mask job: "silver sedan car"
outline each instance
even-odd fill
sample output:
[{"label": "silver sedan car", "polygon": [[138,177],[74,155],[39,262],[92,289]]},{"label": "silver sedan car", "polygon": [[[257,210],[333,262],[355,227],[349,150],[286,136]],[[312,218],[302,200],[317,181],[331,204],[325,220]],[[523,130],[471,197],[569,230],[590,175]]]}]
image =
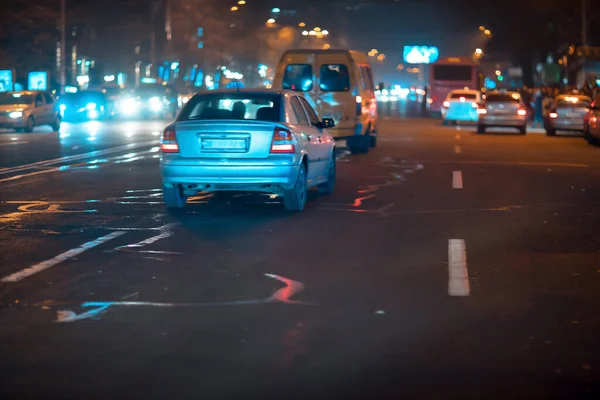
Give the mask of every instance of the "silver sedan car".
[{"label": "silver sedan car", "polygon": [[175,121],[165,129],[162,139],[160,168],[162,177],[164,201],[168,208],[183,208],[187,198],[200,192],[243,191],[265,192],[281,196],[286,210],[299,211],[305,207],[308,189],[316,186],[321,193],[329,193],[333,191],[336,178],[336,164],[334,141],[326,129],[334,126],[333,120],[325,118],[321,121],[306,100],[295,92],[285,91],[240,89],[236,90],[221,90],[198,93],[189,100]]},{"label": "silver sedan car", "polygon": [[517,92],[499,91],[495,91],[487,94],[483,104],[480,105],[477,111],[479,116],[477,131],[480,134],[485,133],[486,128],[493,127],[510,127],[517,128],[522,135],[525,135],[527,131],[527,113],[526,108],[522,101],[521,97]]},{"label": "silver sedan car", "polygon": [[544,122],[547,136],[555,136],[557,131],[573,131],[584,132],[584,120],[590,108],[591,100],[589,97],[583,95],[569,94],[565,95],[560,95],[556,98],[554,106],[550,111]]}]

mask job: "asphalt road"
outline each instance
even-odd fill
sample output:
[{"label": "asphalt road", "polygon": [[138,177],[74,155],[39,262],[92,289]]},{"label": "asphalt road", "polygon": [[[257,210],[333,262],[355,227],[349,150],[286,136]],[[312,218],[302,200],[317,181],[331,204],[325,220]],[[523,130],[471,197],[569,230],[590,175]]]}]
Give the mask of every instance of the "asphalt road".
[{"label": "asphalt road", "polygon": [[40,129],[31,134],[0,133],[0,399],[264,398],[459,398],[463,399],[600,398],[600,149],[588,146],[582,138],[496,132],[477,136],[470,127],[443,127],[434,120],[384,120],[377,149],[366,155],[350,156],[340,148],[336,192],[326,197],[312,193],[305,212],[287,214],[278,200],[263,196],[197,196],[180,215],[168,215],[161,203],[157,137],[163,121],[65,125],[61,134]]}]

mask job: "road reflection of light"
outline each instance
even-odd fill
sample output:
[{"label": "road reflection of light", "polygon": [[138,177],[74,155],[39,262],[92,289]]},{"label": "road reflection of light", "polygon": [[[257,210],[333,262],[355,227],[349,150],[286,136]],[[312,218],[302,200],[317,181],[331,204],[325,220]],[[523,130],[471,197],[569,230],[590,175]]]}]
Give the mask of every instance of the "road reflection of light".
[{"label": "road reflection of light", "polygon": [[59,134],[59,138],[63,139],[64,138],[68,138],[70,135],[71,134],[66,132],[62,132]]},{"label": "road reflection of light", "polygon": [[95,136],[90,136],[88,139],[88,141],[94,141],[98,138]]},{"label": "road reflection of light", "polygon": [[19,139],[15,137],[11,137],[12,142],[13,141],[17,141]]},{"label": "road reflection of light", "polygon": [[101,125],[102,124],[98,121],[91,121],[86,124],[86,127],[88,131],[91,136],[95,136],[99,132]]},{"label": "road reflection of light", "polygon": [[151,153],[155,153],[159,151],[160,149],[160,147],[152,147],[150,150]]},{"label": "road reflection of light", "polygon": [[133,137],[134,133],[132,132],[125,132],[125,136],[129,138]]},{"label": "road reflection of light", "polygon": [[160,132],[158,131],[154,131],[150,133],[154,136],[159,136],[160,134]]}]

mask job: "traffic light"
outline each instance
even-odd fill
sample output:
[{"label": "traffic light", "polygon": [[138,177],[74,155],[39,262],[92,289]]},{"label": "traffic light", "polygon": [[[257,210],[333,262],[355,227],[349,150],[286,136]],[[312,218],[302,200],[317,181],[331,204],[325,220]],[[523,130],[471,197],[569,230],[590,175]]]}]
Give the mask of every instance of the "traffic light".
[{"label": "traffic light", "polygon": [[500,82],[504,80],[504,77],[501,75],[500,74],[497,78],[499,82],[500,80]]}]

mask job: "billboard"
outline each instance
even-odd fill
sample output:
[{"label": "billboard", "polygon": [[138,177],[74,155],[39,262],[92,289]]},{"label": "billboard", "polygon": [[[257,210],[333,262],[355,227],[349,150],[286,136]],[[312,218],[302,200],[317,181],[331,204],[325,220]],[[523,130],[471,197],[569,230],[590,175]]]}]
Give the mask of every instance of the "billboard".
[{"label": "billboard", "polygon": [[13,86],[14,72],[11,70],[0,70],[0,92],[14,91],[13,90]]},{"label": "billboard", "polygon": [[28,74],[28,90],[48,90],[48,73],[44,71],[35,71]]},{"label": "billboard", "polygon": [[439,49],[434,46],[404,46],[403,52],[403,56],[404,62],[411,64],[429,64],[434,62],[438,60],[439,56]]}]

